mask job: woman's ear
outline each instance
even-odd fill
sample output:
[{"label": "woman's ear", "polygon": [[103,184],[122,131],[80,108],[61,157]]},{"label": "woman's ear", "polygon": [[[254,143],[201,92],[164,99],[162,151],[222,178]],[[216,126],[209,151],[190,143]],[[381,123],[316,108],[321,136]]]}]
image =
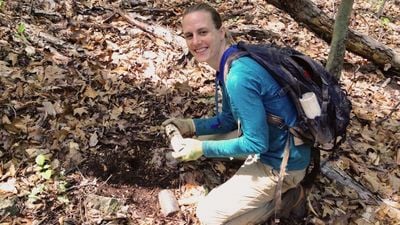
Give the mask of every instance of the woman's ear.
[{"label": "woman's ear", "polygon": [[226,32],[227,32],[225,27],[223,26],[221,26],[220,30],[221,38],[222,36],[221,40],[225,39],[226,37]]}]

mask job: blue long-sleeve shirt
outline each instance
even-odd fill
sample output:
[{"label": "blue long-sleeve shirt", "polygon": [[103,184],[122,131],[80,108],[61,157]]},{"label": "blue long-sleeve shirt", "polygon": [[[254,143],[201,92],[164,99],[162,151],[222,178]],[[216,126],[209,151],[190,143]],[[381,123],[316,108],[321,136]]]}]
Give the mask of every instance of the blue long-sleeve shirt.
[{"label": "blue long-sleeve shirt", "polygon": [[[291,126],[295,125],[297,116],[296,109],[285,92],[281,87],[265,69],[252,59],[248,57],[242,57],[233,61],[230,69],[225,81],[221,86],[222,90],[222,112],[211,118],[194,119],[196,135],[203,135],[210,134],[225,133],[239,128],[243,134],[239,137],[228,140],[215,140],[204,141],[202,145],[205,157],[234,157],[252,154],[259,154],[262,162],[273,167],[275,169],[279,169],[283,156],[284,149],[289,132],[267,123],[267,114],[272,114],[281,117],[287,125]],[[306,168],[310,161],[310,145],[303,145],[295,146],[292,137],[290,145],[290,156],[286,170],[297,170]]]}]

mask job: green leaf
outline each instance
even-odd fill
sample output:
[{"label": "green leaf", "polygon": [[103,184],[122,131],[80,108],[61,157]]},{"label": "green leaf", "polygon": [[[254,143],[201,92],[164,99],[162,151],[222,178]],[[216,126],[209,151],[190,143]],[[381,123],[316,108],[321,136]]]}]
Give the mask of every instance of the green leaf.
[{"label": "green leaf", "polygon": [[69,200],[67,196],[63,195],[62,196],[58,196],[57,199],[59,201],[62,203],[68,204],[69,202]]},{"label": "green leaf", "polygon": [[381,20],[381,22],[383,26],[387,26],[390,22],[389,18],[385,17],[382,17]]},{"label": "green leaf", "polygon": [[45,164],[44,166],[43,164],[43,169],[49,169],[51,166],[49,164]]},{"label": "green leaf", "polygon": [[51,177],[53,173],[53,170],[49,169],[45,171],[40,173],[40,174],[44,179],[49,180]]},{"label": "green leaf", "polygon": [[17,31],[19,34],[23,34],[24,33],[26,28],[24,23],[20,22],[17,27]]},{"label": "green leaf", "polygon": [[38,193],[39,194],[44,191],[45,186],[43,185],[45,184],[40,184],[36,186],[31,190],[31,192],[28,196],[30,202],[36,202],[34,201],[41,199],[38,197]]},{"label": "green leaf", "polygon": [[62,181],[58,184],[58,188],[57,188],[59,193],[63,193],[66,192],[67,188],[66,185],[67,187],[67,183],[66,181]]},{"label": "green leaf", "polygon": [[39,154],[36,158],[35,161],[37,165],[42,167],[45,163],[46,159],[46,158],[43,154]]}]

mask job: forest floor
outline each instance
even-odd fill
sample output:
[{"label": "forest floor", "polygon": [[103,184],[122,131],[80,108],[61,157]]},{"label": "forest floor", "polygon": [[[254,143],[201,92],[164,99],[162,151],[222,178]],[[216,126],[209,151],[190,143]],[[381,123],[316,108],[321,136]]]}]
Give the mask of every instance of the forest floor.
[{"label": "forest floor", "polygon": [[[203,159],[195,162],[172,165],[167,163],[164,156],[171,149],[160,125],[166,118],[212,116],[214,106],[214,76],[211,68],[196,62],[188,56],[179,26],[181,12],[191,1],[154,1],[96,0],[74,1],[43,0],[0,1],[0,225],[13,224],[108,224],[199,224],[195,216],[195,202],[209,190],[227,180],[240,167],[240,162]],[[346,142],[342,145],[334,164],[369,192],[373,197],[365,199],[352,189],[322,175],[318,178],[307,199],[307,217],[300,221],[292,221],[287,224],[349,224],[366,225],[400,224],[400,78],[386,76],[370,62],[347,51],[341,83],[354,104]],[[322,62],[326,61],[329,49],[327,44],[283,12],[260,0],[248,1],[212,2],[227,19],[227,27],[233,31],[235,40],[260,41],[290,46]],[[355,2],[350,27],[400,52],[400,1],[388,0],[381,18],[377,18],[378,1],[361,0]],[[170,216],[161,215],[157,194],[163,189],[172,189],[180,203],[180,212]],[[332,18],[338,7],[338,1],[313,1]],[[246,31],[250,29],[268,31],[269,37],[260,40]]]}]

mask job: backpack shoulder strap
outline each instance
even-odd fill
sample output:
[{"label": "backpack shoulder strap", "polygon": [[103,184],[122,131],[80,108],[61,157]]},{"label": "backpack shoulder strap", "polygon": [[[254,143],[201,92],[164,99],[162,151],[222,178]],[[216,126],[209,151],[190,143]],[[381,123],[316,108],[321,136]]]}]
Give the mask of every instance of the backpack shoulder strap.
[{"label": "backpack shoulder strap", "polygon": [[224,71],[223,77],[224,81],[226,81],[229,70],[233,61],[239,58],[250,54],[245,51],[237,51],[229,56],[225,63],[223,71]]}]

